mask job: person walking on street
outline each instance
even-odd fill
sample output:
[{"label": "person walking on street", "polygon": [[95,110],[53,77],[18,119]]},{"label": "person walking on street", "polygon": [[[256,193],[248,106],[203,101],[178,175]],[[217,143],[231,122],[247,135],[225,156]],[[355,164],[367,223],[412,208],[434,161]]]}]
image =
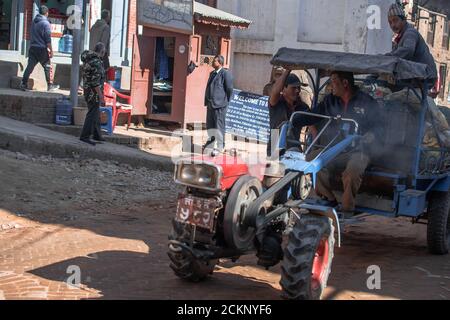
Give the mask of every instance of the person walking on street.
[{"label": "person walking on street", "polygon": [[217,148],[219,152],[222,152],[225,147],[225,123],[227,108],[231,98],[233,90],[233,81],[231,73],[223,68],[224,64],[224,56],[218,55],[214,57],[212,66],[215,70],[210,74],[205,93],[205,105],[207,108],[207,117],[206,122],[208,133],[208,140],[204,146],[204,149],[213,148],[216,141],[217,141]]},{"label": "person walking on street", "polygon": [[97,20],[90,30],[89,50],[94,51],[96,44],[100,42],[104,44],[106,52],[103,58],[104,68],[106,72],[110,66],[109,58],[110,42],[110,37],[111,33],[110,28],[110,23],[111,15],[109,10],[104,9],[101,13],[101,19]]},{"label": "person walking on street", "polygon": [[53,85],[53,72],[51,63],[51,59],[53,56],[53,51],[51,41],[51,30],[50,23],[48,20],[48,15],[49,9],[45,6],[41,6],[39,9],[39,13],[33,21],[31,29],[31,40],[29,52],[28,64],[23,76],[22,81],[20,85],[20,89],[25,91],[28,87],[28,80],[36,65],[39,63],[43,66],[48,87],[48,91],[53,91],[59,89],[59,85]]},{"label": "person walking on street", "polygon": [[95,46],[94,51],[87,50],[82,53],[81,60],[83,63],[83,82],[84,96],[88,106],[88,111],[80,138],[80,140],[89,144],[93,145],[97,144],[89,138],[93,135],[94,140],[99,141],[106,141],[102,137],[100,125],[100,114],[99,110],[100,106],[105,104],[103,92],[103,88],[105,80],[105,71],[103,65],[103,58],[106,53],[106,49],[104,44],[100,42]]}]

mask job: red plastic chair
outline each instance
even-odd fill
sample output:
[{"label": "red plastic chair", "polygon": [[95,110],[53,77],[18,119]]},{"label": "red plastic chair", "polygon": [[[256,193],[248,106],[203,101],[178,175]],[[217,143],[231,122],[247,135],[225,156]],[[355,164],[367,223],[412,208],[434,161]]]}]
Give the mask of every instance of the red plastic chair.
[{"label": "red plastic chair", "polygon": [[[128,123],[127,130],[129,129],[131,122],[131,118],[133,106],[131,104],[131,97],[127,95],[122,94],[109,84],[105,82],[104,85],[104,93],[105,105],[112,108],[113,121],[112,125],[113,131],[117,123],[118,117],[121,114],[128,114]],[[117,97],[118,97],[126,101],[128,103],[122,103],[117,101]]]}]

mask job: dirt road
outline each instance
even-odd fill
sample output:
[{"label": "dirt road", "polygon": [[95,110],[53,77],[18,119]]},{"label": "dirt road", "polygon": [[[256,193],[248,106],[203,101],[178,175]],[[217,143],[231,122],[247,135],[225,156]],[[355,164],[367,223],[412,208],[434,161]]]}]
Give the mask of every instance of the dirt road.
[{"label": "dirt road", "polygon": [[[97,161],[59,160],[32,157],[0,150],[0,299],[244,299],[279,299],[279,267],[267,271],[257,266],[255,257],[245,257],[236,264],[224,260],[210,280],[199,284],[190,284],[177,279],[168,267],[169,260],[166,254],[167,236],[170,230],[178,189],[172,182],[171,174],[143,169],[137,170],[117,164]],[[345,229],[342,248],[337,250],[325,299],[450,299],[450,256],[431,256],[426,251],[426,225],[412,225],[405,219],[390,220],[372,217],[362,223]],[[368,290],[368,266],[379,265],[381,272],[381,290]],[[78,288],[68,287],[67,282],[76,284],[78,275],[81,284]]]}]

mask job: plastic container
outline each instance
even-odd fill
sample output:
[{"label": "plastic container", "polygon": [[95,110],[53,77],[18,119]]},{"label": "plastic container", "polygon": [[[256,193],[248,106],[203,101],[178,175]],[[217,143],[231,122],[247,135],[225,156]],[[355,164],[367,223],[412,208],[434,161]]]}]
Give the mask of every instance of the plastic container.
[{"label": "plastic container", "polygon": [[72,53],[73,47],[73,36],[68,34],[67,34],[63,36],[63,40],[64,44],[63,45],[64,53]]},{"label": "plastic container", "polygon": [[120,90],[121,86],[121,69],[117,68],[119,69],[116,69],[115,74],[115,79],[112,85],[113,85],[113,86],[116,90]]},{"label": "plastic container", "polygon": [[102,131],[106,131],[107,135],[112,135],[114,130],[113,125],[112,108],[108,107],[101,107],[99,108],[100,114],[100,123]]},{"label": "plastic container", "polygon": [[72,123],[72,104],[70,100],[66,98],[62,99],[59,99],[56,104],[56,108],[55,123],[59,125],[71,125]]},{"label": "plastic container", "polygon": [[58,42],[58,52],[64,53],[65,52],[64,43],[64,39],[62,36]]},{"label": "plastic container", "polygon": [[114,67],[111,67],[106,70],[106,76],[108,81],[115,81],[115,77],[116,73]]}]

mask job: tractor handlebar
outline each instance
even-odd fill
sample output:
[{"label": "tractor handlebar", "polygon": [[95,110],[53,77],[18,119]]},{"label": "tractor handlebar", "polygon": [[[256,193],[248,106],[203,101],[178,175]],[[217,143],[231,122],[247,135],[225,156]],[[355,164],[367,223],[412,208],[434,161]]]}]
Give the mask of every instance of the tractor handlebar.
[{"label": "tractor handlebar", "polygon": [[305,116],[320,118],[329,120],[329,122],[333,121],[340,121],[353,123],[355,126],[355,133],[358,133],[359,129],[359,125],[357,121],[353,120],[354,119],[343,118],[340,115],[335,117],[331,116],[327,116],[319,114],[312,113],[310,112],[301,111],[297,111],[292,114],[292,115],[290,119],[290,125],[292,125],[294,118],[299,115],[307,115]]}]

